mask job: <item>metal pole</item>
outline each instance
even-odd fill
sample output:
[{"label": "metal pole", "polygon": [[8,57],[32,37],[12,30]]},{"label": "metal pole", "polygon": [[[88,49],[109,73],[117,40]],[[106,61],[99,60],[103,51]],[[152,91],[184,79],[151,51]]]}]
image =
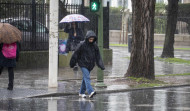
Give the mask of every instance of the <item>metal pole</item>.
[{"label": "metal pole", "polygon": [[35,50],[36,48],[36,1],[34,0],[32,0],[32,42],[31,47],[32,45],[32,50]]},{"label": "metal pole", "polygon": [[[98,19],[98,45],[102,59],[103,57],[103,3],[102,5],[103,1],[102,3],[103,0],[100,0],[100,8],[98,12],[98,16],[99,14]],[[106,87],[106,85],[104,83],[104,72],[99,68],[98,67],[97,82],[96,86],[99,87]]]},{"label": "metal pole", "polygon": [[49,42],[49,82],[48,86],[51,87],[57,87],[58,85],[57,79],[58,73],[58,17],[59,9],[58,11],[59,4],[59,0],[50,0],[50,25]]}]

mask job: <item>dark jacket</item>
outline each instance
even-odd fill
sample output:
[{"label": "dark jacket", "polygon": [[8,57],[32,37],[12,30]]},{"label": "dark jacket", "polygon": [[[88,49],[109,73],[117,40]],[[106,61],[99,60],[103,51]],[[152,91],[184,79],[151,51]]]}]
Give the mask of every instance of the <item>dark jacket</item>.
[{"label": "dark jacket", "polygon": [[[96,43],[97,37],[96,39],[96,34],[92,31],[88,31],[86,35],[86,37],[85,41],[84,41],[79,44],[71,58],[70,63],[70,67],[73,68],[76,64],[77,62],[80,67],[84,67],[88,69],[90,71],[94,68],[95,64],[96,63],[98,67],[102,69],[103,70],[105,69],[104,66],[102,59],[100,55],[99,49]],[[87,40],[91,37],[94,37],[95,38],[93,43],[89,43],[89,40]]]},{"label": "dark jacket", "polygon": [[66,47],[66,52],[68,53],[70,51],[74,51],[79,43],[81,43],[79,42],[84,40],[84,38],[83,33],[81,29],[79,27],[78,29],[78,25],[75,30],[76,30],[76,32],[77,36],[74,36],[74,28],[69,28],[69,26],[68,24],[64,30],[64,32],[69,33],[67,42]]},{"label": "dark jacket", "polygon": [[14,59],[8,59],[5,57],[4,56],[2,52],[3,43],[1,44],[0,45],[0,66],[3,67],[16,67],[16,61],[18,61],[19,57],[20,47],[20,43],[17,42],[17,49],[16,58]]}]

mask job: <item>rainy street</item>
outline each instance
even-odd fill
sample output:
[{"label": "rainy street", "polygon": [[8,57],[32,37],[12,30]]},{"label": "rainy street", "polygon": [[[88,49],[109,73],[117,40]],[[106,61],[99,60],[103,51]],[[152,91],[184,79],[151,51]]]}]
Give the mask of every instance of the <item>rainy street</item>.
[{"label": "rainy street", "polygon": [[[140,90],[121,93],[97,94],[93,100],[79,98],[77,94],[75,94],[72,96],[59,96],[52,98],[37,98],[31,99],[26,96],[33,96],[41,94],[41,95],[49,93],[78,93],[78,89],[80,88],[81,78],[82,72],[74,73],[72,69],[68,67],[68,68],[59,69],[59,79],[65,81],[59,81],[59,85],[57,90],[49,90],[47,86],[48,74],[48,69],[22,70],[15,70],[15,87],[12,92],[6,90],[7,82],[7,73],[8,72],[4,71],[0,78],[2,87],[0,89],[1,94],[0,97],[0,110],[21,111],[47,111],[45,110],[54,111],[69,111],[67,110],[76,111],[111,111],[141,111],[142,108],[147,109],[145,111],[190,111],[190,97],[189,95],[190,91],[190,87],[184,87],[167,89],[147,90]],[[113,64],[106,66],[105,75],[106,78],[118,78],[123,77],[130,60],[131,59],[125,58],[130,56],[130,54],[127,47],[111,47],[113,50]],[[183,73],[189,73],[189,65],[177,64],[171,64],[155,60],[155,71],[156,75],[161,75]],[[120,92],[119,90],[131,88],[126,84],[118,84],[114,83],[106,88],[101,90],[113,90]],[[181,58],[185,59],[190,57],[189,51],[175,50],[175,56]],[[161,53],[161,49],[155,49],[155,56],[159,56]],[[95,69],[92,73],[92,77],[95,78],[96,76]],[[25,99],[19,99],[23,97]],[[100,90],[96,89],[97,91],[101,91]],[[121,64],[116,64],[119,62]],[[93,79],[93,84],[95,81]],[[87,110],[83,109],[87,108]]]},{"label": "rainy street", "polygon": [[0,98],[0,111],[190,111],[190,10],[190,0],[94,0],[0,0]]},{"label": "rainy street", "polygon": [[52,97],[44,98],[36,98],[28,99],[30,98],[22,99],[0,100],[0,110],[17,111],[71,111],[189,111],[190,109],[190,87],[182,87],[178,88],[171,88],[152,90],[138,90],[129,92],[119,93],[101,94],[97,94],[93,99],[89,99],[88,96],[86,99],[75,96]]}]

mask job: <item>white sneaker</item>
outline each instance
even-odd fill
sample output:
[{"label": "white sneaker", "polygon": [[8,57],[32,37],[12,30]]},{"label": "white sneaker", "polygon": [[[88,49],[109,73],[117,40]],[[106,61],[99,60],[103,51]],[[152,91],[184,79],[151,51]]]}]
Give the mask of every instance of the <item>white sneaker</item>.
[{"label": "white sneaker", "polygon": [[90,96],[89,94],[89,98],[93,98],[94,94],[95,96],[96,94],[95,90],[94,92],[91,92]]},{"label": "white sneaker", "polygon": [[84,94],[79,94],[79,97],[86,98],[86,95]]}]

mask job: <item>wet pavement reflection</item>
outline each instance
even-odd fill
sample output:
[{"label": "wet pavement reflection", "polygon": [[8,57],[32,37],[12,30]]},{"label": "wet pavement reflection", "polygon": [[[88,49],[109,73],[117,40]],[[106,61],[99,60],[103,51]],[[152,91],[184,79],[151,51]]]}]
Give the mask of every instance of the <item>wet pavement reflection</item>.
[{"label": "wet pavement reflection", "polygon": [[[109,77],[123,77],[126,72],[130,61],[129,56],[130,58],[130,54],[128,51],[128,47],[111,47],[111,48],[113,51],[113,56],[112,63],[111,65],[107,65],[105,66],[106,68],[104,71],[104,76]],[[168,63],[156,60],[155,61],[155,75],[161,75],[174,74],[189,73],[190,71],[190,65],[180,64],[176,64]],[[73,72],[68,66],[67,68],[59,69],[59,79],[64,79],[62,80],[69,79],[80,79],[82,74],[80,70],[77,72]],[[176,58],[182,58],[180,59],[190,60],[190,50],[175,50],[174,53]],[[162,49],[155,49],[154,52],[154,56],[156,57],[160,57],[162,52]],[[97,72],[97,68],[94,68],[94,69],[91,74],[92,77],[96,77]],[[63,72],[66,72],[70,74],[66,74]]]},{"label": "wet pavement reflection", "polygon": [[[74,71],[70,68],[69,67],[65,67],[63,68],[59,68],[59,72],[58,77],[59,80],[57,89],[48,89],[48,68],[29,69],[15,70],[14,90],[11,92],[6,90],[8,82],[8,75],[7,70],[4,70],[4,71],[0,77],[0,94],[0,99],[15,98],[25,97],[34,95],[51,93],[60,92],[64,93],[68,93],[68,91],[74,92],[78,92],[80,86],[79,86],[81,81],[74,81],[83,77],[79,68],[79,71]],[[123,77],[127,70],[130,61],[129,56],[130,58],[130,54],[128,51],[128,47],[109,47],[113,50],[113,54],[112,65],[106,65],[106,70],[105,68],[104,74],[105,78],[108,78]],[[172,64],[159,61],[155,60],[155,74],[158,75],[174,74],[185,73],[189,73],[190,71],[189,65],[179,64]],[[188,50],[175,50],[175,57],[190,60],[190,51]],[[113,86],[108,86],[106,90],[117,90],[118,88],[123,89],[127,89],[129,85],[119,84],[111,85]],[[95,83],[95,79],[97,75],[97,67],[95,67],[91,74],[91,77],[94,78],[92,82]],[[161,55],[162,51],[162,49],[155,49],[154,52],[155,57]]]},{"label": "wet pavement reflection", "polygon": [[[8,75],[7,70],[4,70],[4,71],[0,77],[0,100],[5,100],[11,98],[18,98],[31,96],[50,93],[63,93],[78,92],[79,90],[81,81],[76,79],[81,79],[82,77],[81,71],[74,71],[70,68],[69,67],[65,67],[63,68],[59,68],[59,72],[58,77],[59,80],[57,89],[48,89],[48,69],[46,68],[29,69],[15,70],[14,90],[12,91],[8,91],[6,90],[8,82]],[[106,82],[106,78],[108,78],[123,77],[127,70],[130,61],[129,56],[130,58],[130,54],[127,47],[109,47],[114,50],[113,51],[113,58],[112,65],[107,65],[105,66],[106,68],[104,72],[105,80]],[[189,73],[190,71],[189,65],[179,64],[172,64],[159,61],[155,60],[155,74],[158,75],[174,74],[185,73]],[[175,50],[175,57],[190,60],[190,51],[186,50],[187,51],[181,50]],[[129,86],[125,84],[113,84],[107,86],[106,90],[110,90],[127,89],[129,88]],[[97,69],[97,67],[95,67],[91,74],[92,79],[92,83],[96,83]],[[161,49],[155,49],[154,52],[155,57],[161,55],[162,51]],[[96,89],[94,90],[101,91],[101,89],[100,89]]]},{"label": "wet pavement reflection", "polygon": [[86,98],[86,99],[75,96],[53,97],[44,98],[22,99],[18,99],[0,100],[0,110],[19,111],[189,111],[190,109],[190,87],[182,87],[178,88],[170,88],[151,90],[138,90],[129,92],[121,93],[102,94],[98,94],[92,99]]},{"label": "wet pavement reflection", "polygon": [[[111,47],[112,50],[113,48],[113,62],[112,66],[108,66],[105,68],[110,69],[109,74],[106,74],[112,77],[123,77],[126,72],[130,61],[129,56],[130,58],[130,53],[128,52],[128,48],[126,47]],[[160,61],[156,60],[155,61],[155,75],[161,75],[172,74],[189,73],[190,71],[189,65],[179,64],[173,64]],[[186,60],[190,60],[190,51],[188,50],[175,50],[174,52],[174,56],[177,58],[185,59]],[[154,57],[160,57],[162,53],[162,49],[154,49]],[[106,71],[105,73],[107,73]]]}]

